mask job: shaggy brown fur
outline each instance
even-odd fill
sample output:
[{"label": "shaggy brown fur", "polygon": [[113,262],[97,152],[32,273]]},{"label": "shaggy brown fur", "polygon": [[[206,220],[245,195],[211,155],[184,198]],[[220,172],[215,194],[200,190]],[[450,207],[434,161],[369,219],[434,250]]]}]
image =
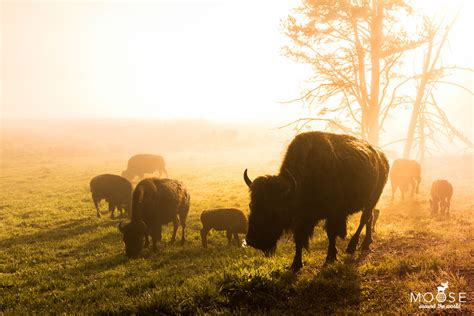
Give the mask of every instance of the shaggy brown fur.
[{"label": "shaggy brown fur", "polygon": [[135,257],[139,255],[143,247],[149,245],[148,234],[152,239],[152,248],[155,252],[157,248],[157,242],[162,240],[162,226],[167,224],[173,222],[174,228],[171,242],[175,242],[178,227],[181,223],[182,231],[181,244],[184,244],[186,220],[188,214],[190,202],[190,197],[183,183],[177,180],[153,178],[149,178],[139,182],[133,193],[131,222],[123,226],[119,223],[119,229],[123,234],[123,239],[126,249],[126,255],[129,257]]},{"label": "shaggy brown fur", "polygon": [[207,235],[210,230],[213,229],[220,231],[225,230],[227,235],[228,243],[230,245],[233,237],[239,247],[240,245],[240,240],[238,234],[247,234],[248,224],[247,218],[242,211],[234,208],[224,208],[222,209],[218,209],[204,210],[201,214],[201,221],[203,226],[201,233],[202,244],[204,248],[207,248]]},{"label": "shaggy brown fur", "polygon": [[307,247],[315,226],[320,220],[324,220],[329,243],[326,262],[336,261],[336,236],[345,237],[347,216],[363,210],[359,226],[348,246],[347,253],[354,253],[363,227],[366,226],[366,235],[361,248],[368,249],[372,239],[372,220],[373,210],[379,198],[387,179],[389,167],[388,162],[383,152],[375,148],[365,141],[351,136],[320,132],[309,132],[297,135],[289,146],[278,175],[259,177],[252,182],[247,175],[247,169],[244,173],[244,179],[250,189],[251,200],[250,204],[249,227],[246,239],[247,244],[263,251],[267,254],[274,252],[278,240],[284,231],[292,232],[295,240],[296,250],[292,266],[293,271],[298,271],[302,266],[302,249]]},{"label": "shaggy brown fur", "polygon": [[413,196],[416,188],[416,194],[419,190],[419,185],[421,181],[421,167],[419,163],[413,160],[402,159],[398,159],[393,162],[390,173],[390,178],[392,190],[392,200],[394,199],[394,195],[397,189],[400,188],[402,201],[403,200],[408,189],[409,185],[411,185],[411,196]]},{"label": "shaggy brown fur", "polygon": [[108,203],[112,218],[114,218],[114,211],[116,207],[124,216],[123,212],[125,209],[125,214],[129,214],[130,212],[132,188],[132,184],[126,179],[120,176],[111,174],[103,174],[95,177],[90,181],[90,189],[92,194],[92,198],[97,212],[97,217],[100,217],[99,204],[102,199],[105,199]]},{"label": "shaggy brown fur", "polygon": [[128,162],[127,169],[122,172],[122,176],[132,181],[137,175],[141,180],[145,174],[152,174],[157,171],[159,172],[159,177],[161,177],[163,173],[168,177],[167,172],[165,168],[165,162],[163,157],[159,155],[143,154],[139,154],[130,158]]},{"label": "shaggy brown fur", "polygon": [[449,214],[450,207],[450,203],[453,193],[453,188],[450,182],[446,180],[437,180],[432,183],[431,190],[431,196],[430,203],[432,214],[436,214],[439,208],[443,216],[445,213]]}]

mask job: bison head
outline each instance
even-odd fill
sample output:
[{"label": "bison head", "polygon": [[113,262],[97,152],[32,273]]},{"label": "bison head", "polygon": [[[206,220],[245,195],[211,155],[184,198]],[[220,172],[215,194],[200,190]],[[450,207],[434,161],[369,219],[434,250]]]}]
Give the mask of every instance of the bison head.
[{"label": "bison head", "polygon": [[123,226],[121,221],[119,225],[119,229],[123,236],[123,240],[125,244],[125,250],[127,257],[132,258],[138,256],[143,248],[145,235],[147,234],[147,229],[146,224],[142,221],[137,222],[132,222]]},{"label": "bison head", "polygon": [[285,176],[281,175],[277,176],[267,176],[259,177],[252,181],[248,177],[246,169],[244,175],[244,180],[250,189],[251,199],[249,206],[250,210],[248,230],[246,237],[246,244],[263,251],[267,255],[273,254],[276,249],[277,242],[285,230],[290,224],[290,220],[288,216],[288,211],[292,197],[296,188],[296,181],[289,171]]}]

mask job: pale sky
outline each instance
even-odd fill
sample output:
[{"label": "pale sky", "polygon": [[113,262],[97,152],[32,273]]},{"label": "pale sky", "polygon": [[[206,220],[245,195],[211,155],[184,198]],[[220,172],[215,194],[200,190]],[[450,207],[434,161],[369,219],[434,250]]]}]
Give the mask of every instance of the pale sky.
[{"label": "pale sky", "polygon": [[259,1],[257,5],[249,1],[179,2],[158,2],[153,3],[109,2],[80,4],[71,2],[13,4],[4,1],[2,18],[3,34],[3,65],[2,74],[4,93],[4,117],[88,117],[92,116],[115,117],[201,117],[213,119],[244,119],[249,116],[286,115],[295,113],[294,108],[278,105],[278,101],[290,99],[298,95],[302,77],[301,67],[280,55],[283,40],[279,30],[280,20],[296,2],[277,4],[273,1]]},{"label": "pale sky", "polygon": [[[63,118],[90,117],[205,118],[213,120],[250,120],[266,119],[288,121],[301,115],[302,111],[298,105],[282,105],[277,102],[296,98],[304,85],[303,80],[310,74],[307,66],[294,63],[280,54],[285,39],[280,30],[280,22],[300,1],[255,0],[169,1],[128,2],[111,0],[96,2],[64,1],[1,1],[1,71],[2,109],[4,118]],[[465,6],[458,24],[452,34],[448,58],[459,65],[472,66],[472,1],[430,1],[421,2],[432,11],[442,6],[450,10],[462,2]],[[465,113],[454,121],[467,129],[472,125],[472,98],[460,96],[457,90],[446,90],[446,99],[456,101],[448,111],[456,115]],[[472,74],[461,79],[472,88]]]}]

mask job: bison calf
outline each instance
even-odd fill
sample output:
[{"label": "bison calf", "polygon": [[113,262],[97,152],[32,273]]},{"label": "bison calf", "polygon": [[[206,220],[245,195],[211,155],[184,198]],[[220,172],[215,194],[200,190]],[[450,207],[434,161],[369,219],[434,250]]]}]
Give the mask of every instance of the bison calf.
[{"label": "bison calf", "polygon": [[131,201],[132,185],[128,180],[120,176],[111,174],[103,174],[93,178],[90,182],[90,189],[92,194],[92,198],[97,212],[97,217],[100,217],[99,204],[102,199],[105,199],[109,205],[109,211],[111,211],[111,217],[114,218],[114,212],[115,208],[118,208],[123,216],[123,209],[127,215],[130,211]]},{"label": "bison calf", "polygon": [[204,210],[201,215],[201,221],[203,226],[201,233],[202,244],[204,248],[207,248],[207,235],[210,230],[213,229],[220,231],[226,231],[227,235],[228,243],[230,246],[233,236],[238,246],[239,246],[240,242],[238,234],[246,234],[247,232],[248,223],[247,218],[244,213],[240,210],[232,208],[226,209],[218,209]]},{"label": "bison calf", "polygon": [[430,203],[432,214],[436,214],[438,211],[439,208],[443,215],[445,212],[449,214],[450,204],[453,192],[453,188],[451,184],[446,180],[437,180],[432,183],[431,190],[431,196]]}]

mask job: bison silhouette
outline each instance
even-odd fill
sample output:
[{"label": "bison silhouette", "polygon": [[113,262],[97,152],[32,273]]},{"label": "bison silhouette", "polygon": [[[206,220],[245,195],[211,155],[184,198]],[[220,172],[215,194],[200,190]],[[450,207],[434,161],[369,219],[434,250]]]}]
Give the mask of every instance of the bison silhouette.
[{"label": "bison silhouette", "polygon": [[162,226],[172,222],[174,227],[171,242],[175,242],[178,227],[181,223],[182,230],[181,245],[185,240],[185,233],[186,219],[189,211],[190,197],[183,183],[177,180],[170,179],[148,178],[139,182],[132,195],[132,203],[131,222],[125,225],[119,223],[119,229],[123,236],[123,240],[125,244],[125,249],[127,257],[134,257],[138,256],[143,248],[149,245],[148,235],[152,237],[152,247],[153,251],[157,251],[157,242],[161,241],[162,235]]},{"label": "bison silhouette", "polygon": [[90,181],[90,188],[93,200],[97,213],[97,217],[101,217],[99,207],[100,201],[104,199],[108,202],[109,210],[111,213],[111,217],[114,218],[114,211],[116,207],[121,213],[122,216],[125,209],[125,214],[129,214],[131,206],[132,184],[125,178],[117,175],[109,174],[103,174],[95,177]]},{"label": "bison silhouette", "polygon": [[430,203],[432,214],[436,214],[440,208],[442,216],[446,213],[449,214],[450,206],[451,199],[453,194],[453,186],[449,181],[442,179],[433,182],[431,188],[431,196]]},{"label": "bison silhouette", "polygon": [[132,182],[137,175],[140,179],[144,178],[145,174],[151,174],[158,171],[160,178],[164,173],[167,178],[168,174],[165,168],[165,162],[163,157],[159,155],[143,154],[137,154],[130,158],[127,165],[127,169],[122,172],[122,176],[126,178]]},{"label": "bison silhouette", "polygon": [[297,250],[291,267],[296,273],[302,266],[302,249],[307,247],[315,226],[320,220],[325,220],[325,227],[329,241],[329,245],[326,259],[328,263],[337,259],[336,236],[344,238],[346,234],[346,220],[349,215],[363,210],[359,225],[347,248],[348,253],[354,253],[362,230],[366,225],[366,235],[361,248],[368,249],[372,239],[372,215],[387,180],[389,165],[384,153],[363,140],[351,136],[320,132],[310,132],[297,135],[289,145],[278,175],[261,176],[251,181],[245,169],[244,179],[250,190],[250,205],[249,226],[245,243],[269,255],[275,251],[277,242],[284,232],[292,232]]},{"label": "bison silhouette", "polygon": [[421,181],[421,167],[419,163],[414,160],[402,159],[396,159],[393,163],[390,172],[390,179],[392,191],[392,201],[394,198],[397,188],[400,188],[401,194],[401,199],[404,200],[405,195],[408,190],[409,186],[411,186],[411,196],[419,192],[419,185]]}]

